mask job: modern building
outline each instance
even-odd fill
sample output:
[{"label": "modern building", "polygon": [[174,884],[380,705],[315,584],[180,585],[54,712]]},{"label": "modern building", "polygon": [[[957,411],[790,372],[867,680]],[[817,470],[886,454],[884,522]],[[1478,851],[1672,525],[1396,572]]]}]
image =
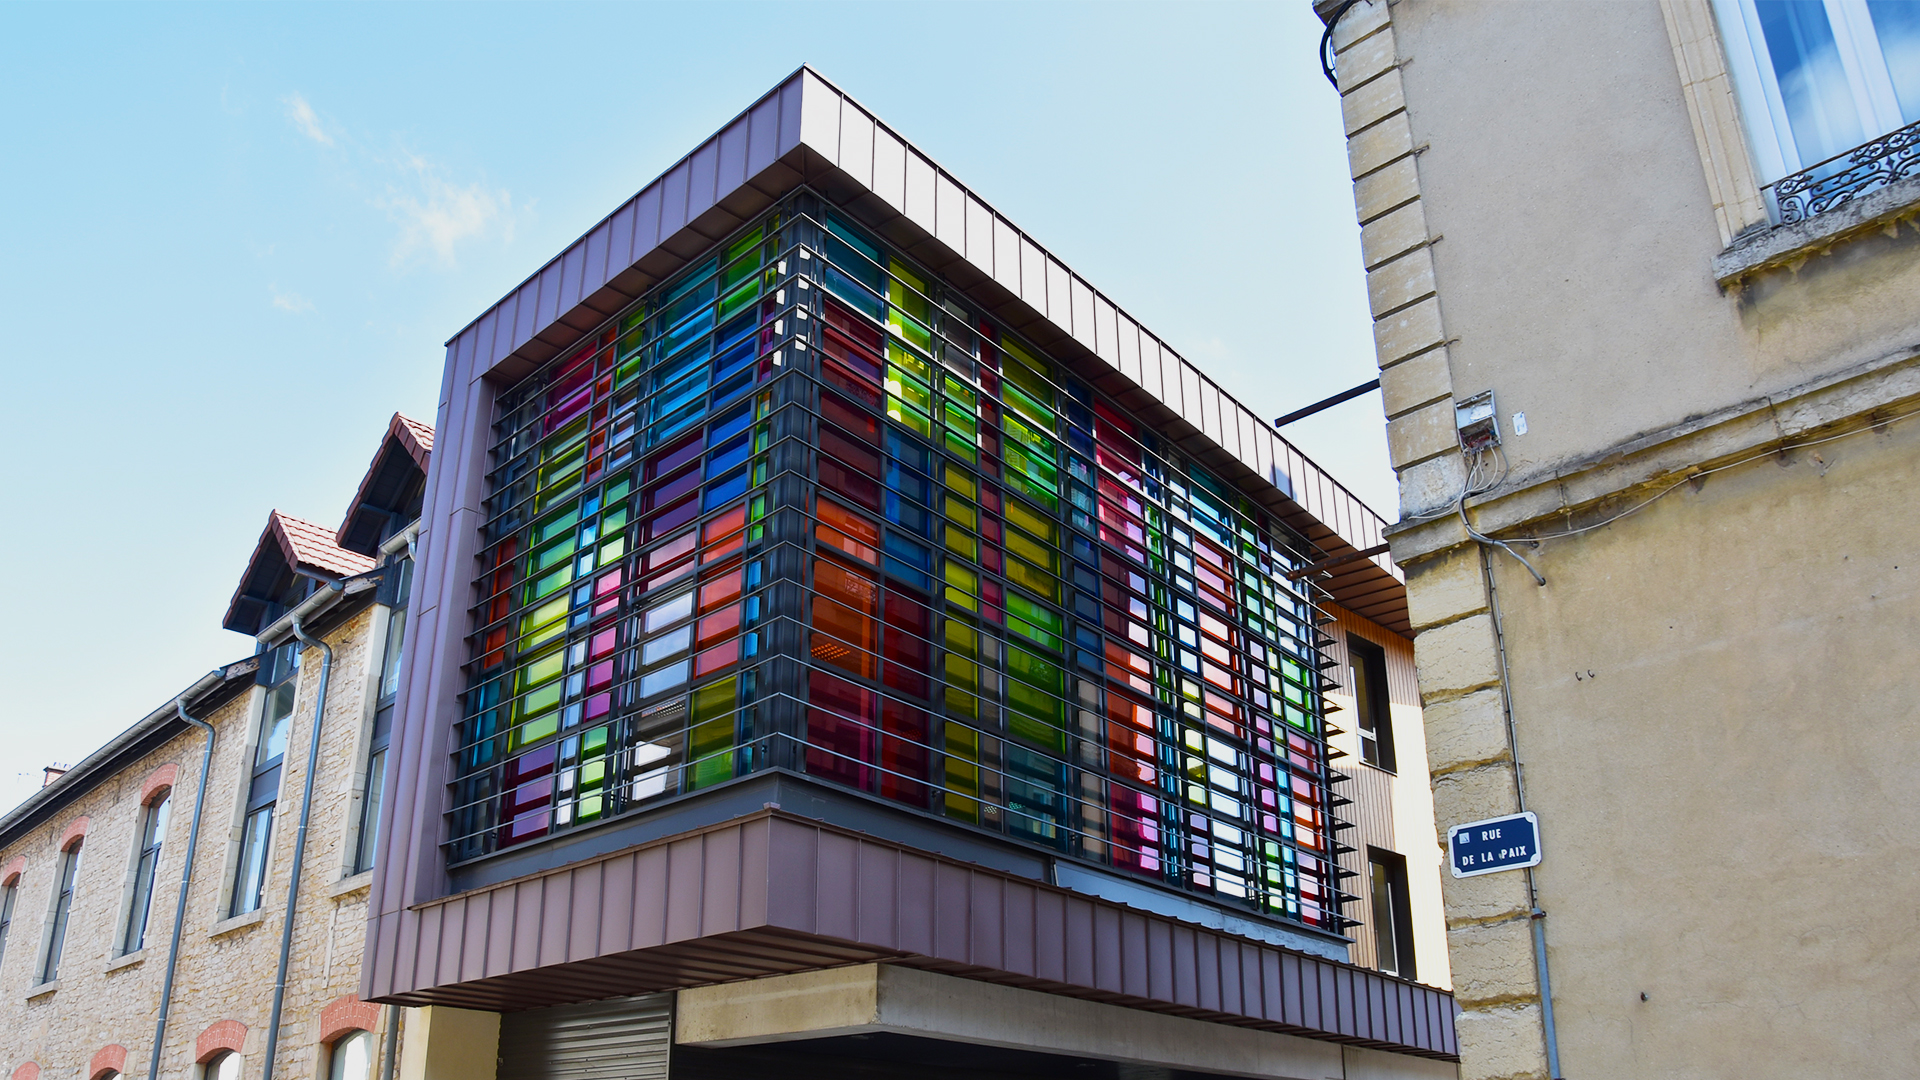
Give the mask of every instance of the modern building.
[{"label": "modern building", "polygon": [[277,1076],[366,1080],[394,1056],[383,1047],[393,1014],[355,995],[407,596],[407,528],[417,517],[433,432],[396,414],[338,531],[274,511],[234,594],[224,625],[258,640],[255,654],[203,676],[0,819],[0,1074],[20,1080],[152,1078],[234,1080]]},{"label": "modern building", "polygon": [[[1453,1009],[1438,941],[1437,868],[1402,583],[1380,550],[1383,522],[1256,417],[932,161],[810,69],[798,70],[449,341],[427,486],[360,997],[411,1006],[400,1071],[409,1078],[731,1076],[777,1068],[784,1073],[1113,1075],[1144,1067],[1195,1075],[1453,1077]],[[1336,694],[1362,719],[1346,733],[1328,718]]]},{"label": "modern building", "polygon": [[1316,5],[1330,23],[1400,503],[1391,549],[1406,574],[1438,819],[1442,829],[1528,810],[1539,820],[1539,866],[1443,881],[1464,1077],[1910,1076],[1920,1052],[1907,959],[1920,951],[1912,904],[1920,869],[1920,761],[1911,646],[1920,605],[1913,548],[1920,403],[1920,5],[1862,0],[1667,0],[1597,5],[1364,1]]}]

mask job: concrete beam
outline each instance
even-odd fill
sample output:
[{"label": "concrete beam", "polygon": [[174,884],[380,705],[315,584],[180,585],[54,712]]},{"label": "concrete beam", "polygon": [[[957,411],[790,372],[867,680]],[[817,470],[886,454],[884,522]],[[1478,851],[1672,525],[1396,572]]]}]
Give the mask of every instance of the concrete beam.
[{"label": "concrete beam", "polygon": [[[875,1033],[889,1033],[973,1044],[1267,1080],[1319,1080],[1359,1074],[1386,1080],[1454,1080],[1458,1070],[1450,1063],[1350,1048],[1306,1038],[1165,1015],[884,964],[860,965],[680,990],[676,1007],[675,1042],[682,1045],[724,1047]],[[1364,1061],[1364,1073],[1351,1072]]]},{"label": "concrete beam", "polygon": [[444,1005],[406,1009],[398,1074],[400,1080],[495,1080],[499,1051],[500,1013],[459,1009]]}]

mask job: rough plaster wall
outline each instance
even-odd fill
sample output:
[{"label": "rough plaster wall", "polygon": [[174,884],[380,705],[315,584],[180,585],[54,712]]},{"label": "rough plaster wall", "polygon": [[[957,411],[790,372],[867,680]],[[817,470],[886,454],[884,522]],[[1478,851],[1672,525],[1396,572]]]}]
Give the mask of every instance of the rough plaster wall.
[{"label": "rough plaster wall", "polygon": [[[127,1074],[145,1076],[204,743],[198,731],[176,738],[84,795],[48,825],[0,852],[0,866],[22,853],[28,861],[0,975],[0,1076],[31,1060],[49,1077],[80,1076],[96,1050],[113,1043],[127,1047]],[[162,1076],[191,1077],[196,1037],[217,1020],[236,1020],[248,1027],[245,1074],[257,1075],[267,1025],[319,668],[317,652],[303,660],[299,695],[282,777],[263,918],[213,937],[229,898],[229,838],[258,712],[254,694],[243,694],[208,718],[218,737],[179,960]],[[344,843],[361,752],[372,613],[362,612],[327,637],[336,652],[301,890],[277,1069],[285,1077],[312,1077],[322,1066],[318,1012],[329,1002],[356,989],[366,915],[366,888],[331,897],[346,862]],[[124,916],[123,894],[141,819],[138,785],[152,770],[169,762],[180,767],[143,951],[137,963],[113,967]],[[57,991],[28,1000],[56,862],[55,842],[68,821],[82,813],[91,817]]]},{"label": "rough plaster wall", "polygon": [[1913,643],[1920,640],[1920,565],[1912,479],[1920,473],[1920,420],[1713,475],[1697,493],[1685,487],[1633,518],[1543,550],[1544,590],[1503,559],[1496,571],[1512,665],[1519,742],[1532,806],[1541,815],[1545,856],[1537,874],[1548,922],[1564,1072],[1576,1077],[1911,1076],[1920,1051],[1911,964],[1920,951],[1920,846],[1912,827],[1920,818],[1920,702],[1913,693]]},{"label": "rough plaster wall", "polygon": [[[1458,340],[1449,349],[1455,397],[1495,389],[1517,481],[1548,465],[1584,458],[1638,434],[1920,343],[1920,240],[1910,228],[1762,278],[1736,297],[1723,296],[1709,268],[1722,243],[1662,14],[1654,0],[1600,5],[1405,1],[1392,9],[1414,145],[1428,144],[1419,159],[1419,183],[1429,229],[1444,238],[1432,248],[1449,333]],[[1510,416],[1524,410],[1531,431],[1513,437]]]}]

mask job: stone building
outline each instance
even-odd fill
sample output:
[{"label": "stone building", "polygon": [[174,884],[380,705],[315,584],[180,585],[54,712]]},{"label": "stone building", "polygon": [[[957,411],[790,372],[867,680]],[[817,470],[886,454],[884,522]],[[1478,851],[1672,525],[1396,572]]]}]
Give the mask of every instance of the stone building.
[{"label": "stone building", "polygon": [[[380,1061],[389,1011],[358,1001],[357,988],[382,773],[408,576],[406,527],[416,518],[432,432],[396,415],[338,531],[274,511],[232,600],[225,626],[258,639],[256,652],[199,679],[0,819],[0,1073],[16,1080],[139,1077],[223,1080],[262,1077],[270,1050],[276,1075],[366,1080]],[[324,724],[316,731],[312,718],[324,693]],[[290,906],[297,846],[301,869]],[[279,959],[289,949],[282,994]]]},{"label": "stone building", "polygon": [[803,67],[450,340],[426,499],[360,996],[411,1007],[400,1068],[409,1079],[830,1075],[970,1077],[991,1074],[1453,1077],[1453,1011],[1439,939],[1437,868],[1403,582],[1380,548],[1384,522],[1238,402],[970,190],[811,69]]},{"label": "stone building", "polygon": [[1603,4],[1324,2],[1347,136],[1401,518],[1388,532],[1407,581],[1439,827],[1533,811],[1544,857],[1537,867],[1443,881],[1464,1077],[1910,1076],[1920,1047],[1911,995],[1920,767],[1912,645],[1920,618],[1912,490],[1920,456],[1920,78],[1920,5],[1866,1],[1668,0]]}]

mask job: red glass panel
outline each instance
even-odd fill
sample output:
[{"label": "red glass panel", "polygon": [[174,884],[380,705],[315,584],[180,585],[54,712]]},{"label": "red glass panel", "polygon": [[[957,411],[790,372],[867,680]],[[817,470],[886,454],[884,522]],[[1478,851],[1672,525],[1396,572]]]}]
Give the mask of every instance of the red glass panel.
[{"label": "red glass panel", "polygon": [[723,639],[737,634],[741,624],[741,606],[736,604],[700,619],[697,627],[695,648],[703,649]]},{"label": "red glass panel", "polygon": [[698,602],[700,611],[705,612],[738,599],[743,592],[743,571],[737,567],[732,572],[705,583],[700,588]]},{"label": "red glass panel", "polygon": [[811,705],[808,712],[805,761],[806,771],[856,788],[867,789],[870,771],[866,764],[873,760],[879,695],[821,672],[809,674],[809,698]]},{"label": "red glass panel", "polygon": [[716,672],[735,663],[739,660],[740,641],[737,637],[716,647],[701,653],[695,658],[693,674],[696,678]]},{"label": "red glass panel", "polygon": [[906,596],[889,591],[885,599],[886,628],[882,645],[883,656],[887,661],[884,684],[907,695],[924,698],[931,692],[927,673],[932,669],[933,656],[932,647],[928,639],[931,633],[931,615],[928,608]]},{"label": "red glass panel", "polygon": [[883,797],[924,808],[928,798],[928,787],[922,782],[930,776],[930,753],[926,745],[928,738],[928,718],[926,713],[901,702],[887,700],[882,703],[881,726],[885,736],[882,740],[880,762],[882,770],[879,780],[880,793]]}]

